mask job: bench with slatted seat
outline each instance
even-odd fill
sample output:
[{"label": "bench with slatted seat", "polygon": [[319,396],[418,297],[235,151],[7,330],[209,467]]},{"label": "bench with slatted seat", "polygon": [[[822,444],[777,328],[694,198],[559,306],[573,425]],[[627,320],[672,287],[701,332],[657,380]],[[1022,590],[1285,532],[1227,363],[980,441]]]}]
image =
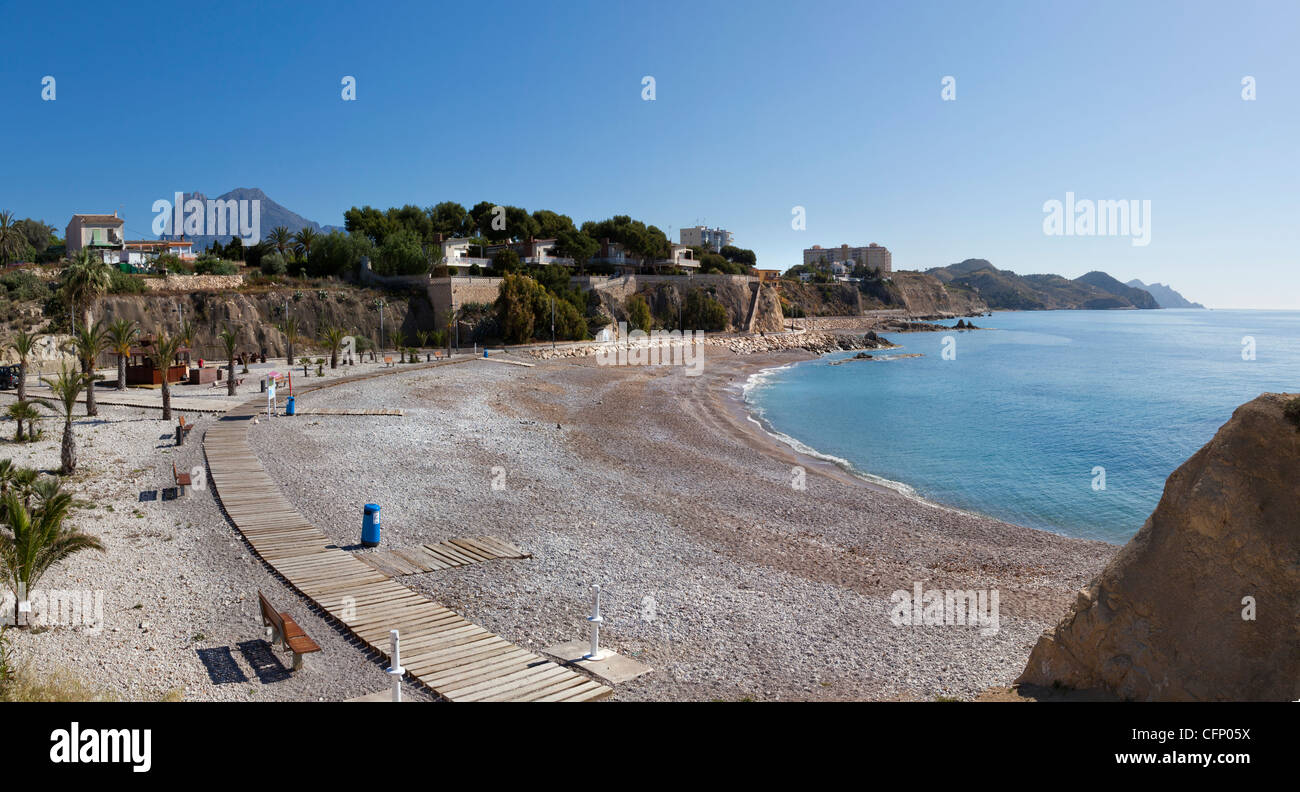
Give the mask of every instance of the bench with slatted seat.
[{"label": "bench with slatted seat", "polygon": [[289,613],[277,611],[259,589],[258,593],[264,628],[269,631],[271,644],[281,643],[293,653],[292,669],[296,671],[302,667],[304,655],[322,650],[312,639],[310,639]]},{"label": "bench with slatted seat", "polygon": [[185,488],[191,485],[191,474],[179,472],[174,461],[172,462],[174,482],[177,489],[177,497],[181,497],[185,495]]},{"label": "bench with slatted seat", "polygon": [[190,431],[192,431],[195,425],[192,423],[186,423],[184,416],[178,416],[178,423],[176,433],[176,445],[183,445],[184,440]]}]

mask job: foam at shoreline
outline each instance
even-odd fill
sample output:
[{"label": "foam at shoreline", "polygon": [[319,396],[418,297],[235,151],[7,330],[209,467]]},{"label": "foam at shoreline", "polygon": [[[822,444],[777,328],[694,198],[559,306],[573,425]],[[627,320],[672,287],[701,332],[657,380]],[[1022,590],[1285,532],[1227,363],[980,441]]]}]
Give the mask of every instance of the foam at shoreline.
[{"label": "foam at shoreline", "polygon": [[[862,470],[847,459],[820,451],[793,437],[776,429],[767,421],[762,410],[750,401],[751,393],[757,389],[770,384],[777,373],[810,361],[797,361],[792,363],[764,368],[750,375],[740,387],[740,399],[746,411],[746,417],[768,435],[800,454],[833,464],[848,474],[869,484],[895,492],[919,504],[935,509],[963,515],[988,519],[1001,519],[996,517],[943,504],[927,499],[906,483],[882,477]],[[820,361],[828,355],[822,355],[815,359]]]}]

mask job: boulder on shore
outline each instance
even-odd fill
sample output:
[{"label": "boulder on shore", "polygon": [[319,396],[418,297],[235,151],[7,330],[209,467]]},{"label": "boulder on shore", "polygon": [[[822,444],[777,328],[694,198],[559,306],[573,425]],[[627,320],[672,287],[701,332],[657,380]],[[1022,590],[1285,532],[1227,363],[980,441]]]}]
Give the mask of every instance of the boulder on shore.
[{"label": "boulder on shore", "polygon": [[1265,394],[1238,408],[1212,440],[1169,476],[1160,503],[1141,529],[1078,598],[1059,625],[1040,636],[1018,684],[1104,690],[1134,700],[1300,700],[1300,430],[1283,416],[1289,395]]}]

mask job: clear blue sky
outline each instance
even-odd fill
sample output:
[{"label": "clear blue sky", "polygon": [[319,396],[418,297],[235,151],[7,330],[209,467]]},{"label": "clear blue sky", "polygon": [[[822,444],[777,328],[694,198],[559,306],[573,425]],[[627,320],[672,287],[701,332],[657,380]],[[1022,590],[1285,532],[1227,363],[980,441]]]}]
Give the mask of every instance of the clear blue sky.
[{"label": "clear blue sky", "polygon": [[[1211,307],[1300,308],[1300,3],[887,3],[685,2],[313,4],[296,7],[228,1],[208,5],[4,4],[5,48],[0,57],[1,207],[63,228],[72,212],[120,210],[131,236],[150,236],[151,202],[185,189],[214,196],[234,187],[260,187],[278,202],[317,222],[338,224],[351,205],[489,201],[561,211],[580,221],[628,213],[671,231],[701,221],[725,227],[767,267],[786,269],[811,245],[884,243],[898,269],[922,269],[978,256],[1018,272],[1054,272],[1073,277],[1092,269],[1169,284]],[[1082,198],[1151,200],[1151,244],[1135,248],[1126,237],[1045,237],[1042,204],[1069,191]],[[342,76],[357,77],[357,102],[340,100]],[[41,78],[57,78],[57,100],[41,102]],[[956,77],[957,101],[940,100],[943,76]],[[791,230],[791,208],[807,209],[807,230]],[[657,100],[641,100],[643,75],[656,78]],[[1255,77],[1258,99],[1243,102],[1241,79]]]}]

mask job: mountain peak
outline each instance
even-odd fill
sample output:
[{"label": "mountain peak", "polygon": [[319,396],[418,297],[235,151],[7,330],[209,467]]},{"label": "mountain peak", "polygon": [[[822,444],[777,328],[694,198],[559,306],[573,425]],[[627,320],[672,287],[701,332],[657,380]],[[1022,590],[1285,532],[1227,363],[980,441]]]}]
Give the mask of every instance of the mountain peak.
[{"label": "mountain peak", "polygon": [[[344,230],[339,227],[319,224],[296,213],[273,200],[259,187],[240,187],[219,195],[215,200],[259,201],[261,239],[265,239],[272,229],[283,226],[293,233],[308,227],[317,232],[327,234],[335,230]],[[190,235],[186,239],[194,244],[196,252],[208,249],[214,241],[218,241],[223,245],[228,244],[232,235]],[[210,200],[202,192],[184,193],[183,200],[198,199],[204,201]],[[162,235],[162,238],[177,238],[177,235]]]}]

